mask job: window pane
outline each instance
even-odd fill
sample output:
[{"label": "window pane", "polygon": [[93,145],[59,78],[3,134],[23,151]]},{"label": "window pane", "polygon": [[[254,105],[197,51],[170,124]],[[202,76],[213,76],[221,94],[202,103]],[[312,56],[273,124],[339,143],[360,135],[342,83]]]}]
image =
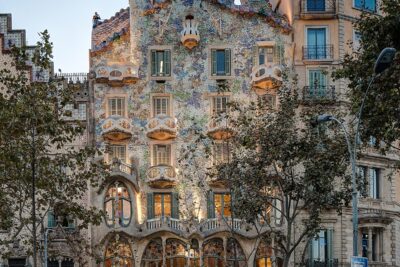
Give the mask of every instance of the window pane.
[{"label": "window pane", "polygon": [[170,218],[171,214],[171,194],[165,194],[163,195],[164,197],[164,216],[169,216]]},{"label": "window pane", "polygon": [[158,51],[156,52],[157,64],[157,74],[161,76],[165,73],[164,64],[164,51]]},{"label": "window pane", "polygon": [[154,162],[155,166],[160,165],[171,165],[171,159],[170,154],[171,152],[170,145],[155,145],[154,157]]},{"label": "window pane", "polygon": [[123,217],[128,223],[131,216],[131,206],[130,202],[124,199],[123,202]]},{"label": "window pane", "polygon": [[217,50],[216,54],[217,58],[216,57],[217,63],[217,75],[225,75],[226,70],[225,69],[225,50]]},{"label": "window pane", "polygon": [[214,198],[215,214],[218,215],[222,215],[222,211],[223,199],[222,194],[216,194],[215,193]]},{"label": "window pane", "polygon": [[155,217],[161,217],[162,215],[162,195],[160,194],[154,194],[154,205]]},{"label": "window pane", "polygon": [[110,98],[108,102],[109,116],[117,115],[120,116],[124,116],[125,114],[125,98]]},{"label": "window pane", "polygon": [[169,115],[169,98],[167,97],[154,97],[153,104],[153,110],[154,116],[161,115]]},{"label": "window pane", "polygon": [[224,217],[230,217],[231,215],[231,198],[230,194],[224,194]]},{"label": "window pane", "polygon": [[110,152],[109,157],[110,155],[110,160],[113,160],[111,159],[116,158],[126,163],[126,147],[124,146],[117,145],[113,145],[111,146],[110,147]]}]

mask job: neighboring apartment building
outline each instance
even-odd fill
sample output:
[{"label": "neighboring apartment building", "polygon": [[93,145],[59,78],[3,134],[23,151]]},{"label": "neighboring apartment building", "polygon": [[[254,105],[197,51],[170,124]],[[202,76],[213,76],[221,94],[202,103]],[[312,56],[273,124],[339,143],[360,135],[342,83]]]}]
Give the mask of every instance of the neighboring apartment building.
[{"label": "neighboring apartment building", "polygon": [[[188,129],[194,122],[216,141],[212,159],[203,161],[205,166],[227,160],[230,154],[225,142],[230,134],[225,121],[214,120],[214,115],[227,112],[227,102],[231,99],[244,101],[261,97],[270,105],[277,105],[276,93],[282,81],[281,75],[285,66],[294,67],[299,79],[304,106],[322,104],[329,110],[346,104],[346,85],[344,81],[334,81],[329,77],[346,52],[350,51],[347,41],[353,41],[356,46],[358,36],[351,24],[360,14],[360,9],[376,12],[378,3],[373,0],[322,0],[270,1],[242,0],[240,6],[233,4],[233,0],[174,1],[152,0],[130,0],[130,7],[122,10],[109,19],[102,20],[96,15],[93,19],[92,41],[88,90],[89,142],[103,149],[105,153],[103,160],[112,166],[111,176],[102,191],[92,190],[87,202],[107,212],[104,223],[89,230],[89,237],[93,245],[99,244],[102,263],[92,262],[92,266],[142,266],[147,267],[176,266],[281,266],[281,261],[267,243],[259,242],[255,229],[241,220],[231,218],[229,189],[217,181],[207,179],[207,191],[196,187],[196,172],[191,177],[183,176],[177,161],[181,147],[192,137]],[[400,207],[399,176],[387,167],[399,157],[391,152],[384,157],[371,147],[364,150],[358,163],[360,176],[369,182],[367,191],[360,195],[359,242],[360,256],[369,257],[371,267],[400,266]],[[317,237],[297,250],[290,266],[297,266],[301,259],[302,247],[307,246],[308,266],[348,266],[352,252],[352,217],[350,207],[339,216],[333,211],[324,215],[321,230]],[[51,260],[52,266],[66,266],[67,252],[60,254],[59,262]],[[271,210],[271,220],[277,225],[283,223],[279,214]],[[50,215],[48,227],[54,227],[54,221]],[[76,105],[78,115],[83,107]]]}]

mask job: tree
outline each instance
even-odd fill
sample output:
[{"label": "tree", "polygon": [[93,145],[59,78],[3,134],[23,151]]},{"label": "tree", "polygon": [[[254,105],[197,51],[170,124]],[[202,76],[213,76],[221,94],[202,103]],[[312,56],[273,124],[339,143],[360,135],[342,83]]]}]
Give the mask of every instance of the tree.
[{"label": "tree", "polygon": [[[0,238],[0,253],[3,258],[7,258],[13,250],[13,245],[20,243],[27,254],[33,256],[33,267],[37,266],[38,251],[40,247],[39,236],[43,234],[44,222],[51,210],[57,219],[63,221],[72,219],[75,223],[75,230],[71,232],[65,231],[67,241],[72,241],[92,223],[99,224],[102,218],[102,212],[93,207],[88,207],[85,198],[88,192],[88,185],[95,187],[101,183],[106,174],[102,166],[91,161],[97,152],[94,148],[87,146],[74,146],[73,143],[84,134],[84,126],[77,123],[72,123],[65,120],[66,112],[65,105],[73,101],[73,93],[69,87],[61,87],[57,84],[61,81],[37,82],[30,81],[26,64],[29,59],[39,71],[46,72],[51,68],[52,48],[48,32],[40,33],[41,39],[35,48],[31,58],[25,48],[13,48],[14,65],[17,69],[16,74],[8,68],[0,69],[0,83],[2,87],[0,95],[0,229],[8,230]],[[76,248],[71,252],[85,253],[89,250],[82,249],[78,252]]]},{"label": "tree", "polygon": [[400,71],[400,39],[398,36],[400,29],[400,22],[399,18],[400,8],[400,0],[382,0],[380,11],[383,16],[368,12],[363,13],[358,21],[355,22],[354,26],[357,33],[361,37],[359,48],[351,53],[346,55],[342,64],[342,69],[336,72],[335,77],[348,79],[348,96],[350,101],[353,114],[355,114],[359,111],[364,94],[372,78],[374,64],[381,50],[387,47],[393,47],[398,51],[391,67],[379,75],[375,76],[366,99],[363,111],[360,130],[362,139],[367,141],[372,136],[377,139],[376,144],[380,144],[382,140],[387,144],[387,148],[400,137],[400,87],[399,83]]},{"label": "tree", "polygon": [[[230,103],[231,109],[228,116],[230,123],[229,127],[234,130],[233,136],[224,142],[228,145],[230,152],[228,160],[208,169],[209,179],[223,182],[230,190],[232,198],[232,217],[243,219],[257,230],[257,238],[268,242],[274,240],[272,248],[283,262],[283,266],[288,267],[295,249],[303,247],[305,252],[304,242],[312,239],[320,228],[322,214],[327,211],[340,212],[343,207],[347,206],[351,197],[350,178],[347,173],[348,163],[347,148],[338,127],[314,129],[310,122],[322,108],[317,105],[305,107],[299,105],[296,81],[290,82],[286,80],[280,90],[278,109],[268,108],[263,98],[247,103],[240,99],[234,100]],[[198,127],[192,127],[193,133],[198,135],[193,144],[189,144],[181,155],[181,163],[185,166],[201,158],[209,158],[213,141],[197,130]],[[200,170],[200,164],[196,164],[196,168]]]}]

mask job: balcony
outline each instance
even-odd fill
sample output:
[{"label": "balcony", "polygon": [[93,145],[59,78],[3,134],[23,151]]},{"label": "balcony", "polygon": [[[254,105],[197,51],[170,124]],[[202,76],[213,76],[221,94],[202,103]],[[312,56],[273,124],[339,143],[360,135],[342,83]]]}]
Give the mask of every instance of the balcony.
[{"label": "balcony", "polygon": [[259,95],[269,94],[276,95],[276,91],[282,84],[282,70],[280,65],[274,64],[264,64],[257,66],[253,67],[251,75],[251,80],[252,86],[256,94]]},{"label": "balcony", "polygon": [[125,65],[121,66],[100,66],[95,69],[95,76],[96,82],[101,83],[106,83],[111,86],[121,86],[125,84],[129,84],[136,83],[139,77],[138,74],[138,67],[131,65]]},{"label": "balcony", "polygon": [[131,122],[126,118],[124,118],[120,116],[111,116],[104,120],[104,121],[101,125],[102,135],[105,140],[112,141],[121,141],[126,140],[131,138],[133,133],[133,128]]},{"label": "balcony", "polygon": [[303,60],[306,61],[318,61],[316,62],[332,61],[333,59],[333,45],[314,45],[310,46],[304,46],[303,49]]},{"label": "balcony", "polygon": [[330,19],[335,17],[336,13],[336,1],[334,0],[301,0],[300,13],[300,18],[303,19]]},{"label": "balcony", "polygon": [[160,217],[158,218],[150,219],[146,220],[146,221],[143,225],[144,230],[149,234],[160,231],[173,231],[179,233],[181,233],[185,228],[180,219],[177,219],[169,217]]},{"label": "balcony", "polygon": [[177,131],[176,119],[173,118],[166,115],[157,115],[157,116],[150,119],[147,125],[147,137],[158,140],[166,140],[171,139],[176,137]]},{"label": "balcony", "polygon": [[319,85],[315,86],[305,86],[303,89],[303,101],[306,102],[333,102],[337,99],[336,98],[335,86],[326,86]]},{"label": "balcony", "polygon": [[152,166],[148,169],[147,174],[147,181],[149,185],[155,188],[169,188],[175,186],[177,181],[176,180],[176,174],[175,169],[173,166],[165,165],[158,165],[156,166]]},{"label": "balcony", "polygon": [[320,260],[313,259],[315,260],[308,259],[306,263],[306,266],[309,267],[337,267],[339,266],[339,262],[338,259]]},{"label": "balcony", "polygon": [[212,138],[218,140],[222,140],[231,138],[233,134],[233,131],[230,126],[227,118],[213,118],[209,123],[207,129],[207,134]]},{"label": "balcony", "polygon": [[230,231],[241,232],[247,232],[250,230],[249,226],[245,223],[245,221],[241,219],[232,218],[228,217],[229,218],[211,218],[207,219],[201,224],[200,228],[200,232],[209,233],[215,231],[215,232],[220,231],[227,231],[232,232]]},{"label": "balcony", "polygon": [[181,32],[181,41],[183,45],[189,49],[192,49],[198,45],[200,38],[200,37],[198,29],[198,24],[195,20],[191,19],[186,19],[183,25],[184,28]]}]

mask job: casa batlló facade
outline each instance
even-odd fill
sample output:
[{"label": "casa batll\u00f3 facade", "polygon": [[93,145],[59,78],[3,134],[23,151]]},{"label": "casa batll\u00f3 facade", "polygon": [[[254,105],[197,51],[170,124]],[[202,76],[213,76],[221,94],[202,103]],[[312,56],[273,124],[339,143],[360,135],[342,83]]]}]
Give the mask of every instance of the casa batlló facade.
[{"label": "casa batll\u00f3 facade", "polygon": [[[232,132],[224,121],[215,121],[215,114],[226,111],[229,100],[247,101],[263,97],[267,105],[279,106],[276,95],[282,80],[282,72],[287,69],[298,74],[304,106],[323,103],[328,109],[339,107],[346,102],[344,81],[332,81],[329,75],[338,65],[344,54],[352,49],[347,42],[357,45],[357,35],[351,24],[363,11],[378,12],[379,1],[316,0],[286,1],[243,1],[239,6],[228,0],[189,1],[130,0],[129,7],[118,12],[112,18],[103,20],[96,14],[93,19],[92,42],[88,79],[81,91],[85,96],[77,110],[86,108],[88,137],[83,142],[98,146],[104,151],[104,156],[98,159],[110,164],[112,172],[103,190],[91,190],[86,201],[107,213],[103,224],[89,228],[88,239],[95,245],[99,245],[102,263],[91,261],[91,266],[264,266],[282,266],[282,261],[271,247],[274,243],[261,242],[254,227],[232,216],[230,189],[212,179],[206,179],[204,188],[196,186],[203,176],[194,171],[191,175],[180,167],[178,160],[183,147],[193,139],[190,129],[195,123],[206,134],[215,140],[212,158],[203,160],[205,167],[229,159],[225,141]],[[384,156],[371,147],[363,150],[358,163],[360,176],[368,181],[369,186],[359,201],[359,255],[369,258],[369,266],[400,266],[400,202],[399,177],[389,166],[399,158],[394,151]],[[315,239],[300,246],[293,256],[290,266],[299,266],[305,245],[308,266],[349,266],[352,253],[352,236],[351,207],[340,215],[328,211],[323,217],[321,230]],[[54,266],[66,266],[66,260],[77,263],[65,248],[51,260]],[[284,223],[278,212],[271,210],[271,220],[278,227]],[[48,227],[54,227],[54,220],[50,216]],[[4,264],[13,266],[12,259]]]}]

